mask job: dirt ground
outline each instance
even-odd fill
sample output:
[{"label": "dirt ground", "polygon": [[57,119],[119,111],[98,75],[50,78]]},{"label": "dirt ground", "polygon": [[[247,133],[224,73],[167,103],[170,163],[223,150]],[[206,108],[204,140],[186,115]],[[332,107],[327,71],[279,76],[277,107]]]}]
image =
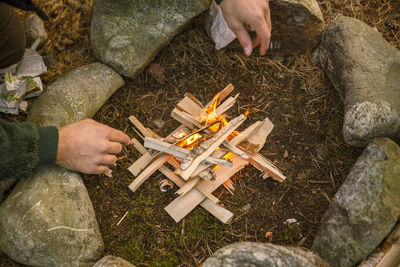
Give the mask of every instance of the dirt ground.
[{"label": "dirt ground", "polygon": [[[83,177],[93,204],[105,245],[105,255],[110,254],[124,258],[137,266],[197,266],[218,249],[230,243],[241,241],[270,242],[274,244],[298,246],[310,249],[319,222],[331,200],[360,154],[362,150],[353,148],[344,143],[341,132],[343,116],[342,100],[321,70],[310,62],[310,53],[288,57],[261,57],[256,54],[248,58],[240,52],[229,50],[216,51],[204,28],[203,16],[200,16],[159,53],[153,62],[161,64],[167,81],[162,85],[145,71],[133,79],[125,79],[126,84],[113,95],[95,116],[96,120],[125,131],[132,137],[139,138],[128,121],[130,115],[136,115],[142,123],[162,136],[166,136],[180,124],[169,116],[173,106],[189,91],[205,104],[217,92],[231,82],[235,87],[234,93],[240,93],[237,104],[228,114],[234,117],[248,109],[251,113],[244,127],[267,116],[276,125],[260,153],[273,161],[288,178],[282,184],[271,179],[263,180],[257,170],[250,166],[241,171],[234,179],[235,188],[234,195],[221,188],[214,193],[225,207],[235,214],[232,224],[224,225],[199,206],[179,223],[175,223],[163,209],[176,197],[173,190],[162,194],[157,183],[164,177],[158,172],[149,179],[133,194],[128,188],[134,177],[126,170],[140,155],[133,147],[124,148],[117,165],[113,170],[114,179],[103,176],[87,175]],[[60,74],[93,61],[88,39],[91,3],[80,4],[72,0],[47,2],[43,0],[38,2],[50,16],[52,23],[45,23],[49,30],[50,40],[41,51],[50,63],[49,73],[43,77],[47,83]],[[392,45],[400,49],[400,1],[377,0],[361,1],[329,1],[319,0],[320,6],[327,24],[337,16],[345,15],[355,17],[378,29]],[[4,255],[0,253],[0,266],[20,266]],[[160,119],[166,124],[161,129],[152,124],[155,119]],[[7,119],[17,121],[23,120],[25,116],[2,116]],[[291,217],[299,222],[288,226],[285,221]],[[115,225],[128,210],[128,214],[119,226]],[[242,209],[250,203],[250,209]]]}]

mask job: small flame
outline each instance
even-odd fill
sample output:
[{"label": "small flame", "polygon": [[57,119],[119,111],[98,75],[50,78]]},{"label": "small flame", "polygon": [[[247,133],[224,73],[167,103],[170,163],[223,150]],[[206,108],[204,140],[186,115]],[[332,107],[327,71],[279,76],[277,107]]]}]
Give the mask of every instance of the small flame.
[{"label": "small flame", "polygon": [[195,140],[201,137],[201,135],[199,134],[195,134],[191,136],[187,139],[186,140],[186,141],[188,145],[192,144]]},{"label": "small flame", "polygon": [[223,158],[223,159],[228,160],[233,158],[234,154],[230,152],[228,152]]},{"label": "small flame", "polygon": [[182,147],[186,147],[191,145],[192,144],[198,139],[202,137],[203,136],[197,133],[195,134],[194,134],[183,140],[179,143],[178,142],[178,146]]}]

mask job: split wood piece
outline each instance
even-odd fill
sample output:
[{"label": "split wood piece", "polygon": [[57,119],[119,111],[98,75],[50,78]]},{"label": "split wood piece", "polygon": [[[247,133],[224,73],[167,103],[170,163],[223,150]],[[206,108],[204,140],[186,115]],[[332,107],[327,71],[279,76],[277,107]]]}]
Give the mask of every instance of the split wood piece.
[{"label": "split wood piece", "polygon": [[161,155],[161,156],[155,159],[147,168],[143,170],[140,174],[129,186],[130,190],[131,189],[134,193],[140,185],[158,169],[168,160],[169,155]]},{"label": "split wood piece", "polygon": [[215,113],[216,116],[219,116],[223,114],[228,110],[236,103],[236,99],[238,95],[234,96],[236,97],[230,97],[226,100],[220,105],[216,108]]},{"label": "split wood piece", "polygon": [[[161,138],[160,136],[159,136],[150,129],[143,126],[140,122],[135,116],[131,115],[129,118],[129,119],[134,126],[136,126],[141,133],[146,137]],[[172,137],[175,133],[180,131],[185,128],[187,127],[183,125],[182,125],[176,129],[165,138],[163,139],[170,142],[172,139],[172,143],[175,139],[176,140],[174,137]]]},{"label": "split wood piece", "polygon": [[249,162],[256,168],[261,171],[265,173],[263,177],[264,179],[270,176],[274,179],[280,182],[283,182],[286,178],[277,168],[272,162],[265,158],[261,155],[257,153],[253,153],[245,150],[246,153],[249,157]]},{"label": "split wood piece", "polygon": [[233,138],[229,142],[231,145],[236,146],[248,138],[262,123],[261,121],[257,121],[251,125],[247,128],[239,133],[239,135],[237,135]]},{"label": "split wood piece", "polygon": [[134,176],[136,176],[147,166],[153,161],[153,157],[151,156],[149,152],[147,152],[144,154],[131,165],[128,169]]},{"label": "split wood piece", "polygon": [[[131,141],[131,142],[136,149],[142,154],[146,154],[148,152],[146,148],[135,138],[134,137]],[[175,168],[179,168],[180,164],[174,159],[175,158],[169,157],[167,162]]]},{"label": "split wood piece", "polygon": [[194,100],[195,104],[203,109],[203,105],[195,96],[190,93],[189,94],[188,92],[184,94],[184,96],[190,98],[193,102]]},{"label": "split wood piece", "polygon": [[394,228],[389,236],[369,255],[367,259],[362,262],[358,267],[371,267],[369,266],[378,267],[396,267],[400,266],[400,224],[397,224]]},{"label": "split wood piece", "polygon": [[241,144],[242,147],[246,148],[246,150],[250,151],[255,153],[260,151],[264,145],[266,141],[266,139],[271,132],[274,126],[271,121],[267,118],[265,118],[260,127],[259,127],[250,135],[246,141]]},{"label": "split wood piece", "polygon": [[[203,127],[203,126],[196,118],[184,111],[181,111],[177,109],[174,109],[171,114],[172,117],[176,120],[189,128],[193,129]],[[227,141],[224,140],[223,145],[232,152],[236,154],[237,154],[245,159],[247,159],[247,157],[245,153],[235,146],[230,145]],[[206,132],[212,132],[207,129]]]},{"label": "split wood piece", "polygon": [[[222,101],[224,99],[234,90],[234,86],[232,84],[228,84],[220,93],[217,101],[217,105],[219,105]],[[205,105],[204,109],[208,108],[213,102],[213,100],[210,101],[210,102]]]},{"label": "split wood piece", "polygon": [[[173,173],[170,169],[165,166],[163,166],[159,168],[159,171],[163,174],[173,182],[180,187],[184,186],[185,184],[185,183],[180,177]],[[201,193],[208,199],[214,203],[216,204],[219,203],[219,199],[210,193],[206,192],[200,188],[194,188],[191,190],[197,190]]]},{"label": "split wood piece", "polygon": [[[251,125],[239,134],[234,137],[228,142],[230,146],[234,146],[234,147],[240,143],[244,140],[248,138],[248,136],[260,126],[262,122],[261,121],[257,121]],[[212,165],[211,164],[203,162],[204,163],[200,164],[193,174],[193,176],[197,176],[200,172],[210,167]],[[227,151],[221,150],[223,149],[219,149],[217,150],[211,154],[211,156],[216,158],[220,158],[227,154]],[[178,169],[176,174],[180,174],[183,172]],[[246,153],[244,158],[244,159],[248,159],[248,155]],[[245,153],[244,151],[240,150],[243,153]],[[239,156],[243,158],[240,154]]]},{"label": "split wood piece", "polygon": [[140,152],[138,153],[145,154],[148,152],[146,148],[135,138],[132,138],[131,142],[136,149],[137,150]]},{"label": "split wood piece", "polygon": [[[180,196],[170,203],[165,209],[170,216],[177,222],[178,222],[183,218],[199,204],[204,200],[205,196],[199,192],[193,189],[189,192],[183,196]],[[236,173],[245,167],[249,162],[235,155],[232,157],[233,167],[228,167],[222,166],[218,168],[215,172],[216,180],[212,181],[201,181],[195,189],[201,188],[203,191],[211,193],[215,190]]]},{"label": "split wood piece", "polygon": [[175,107],[171,113],[171,117],[173,118],[187,127],[193,129],[197,128],[201,128],[203,125],[195,118],[185,111],[182,111],[176,108]]},{"label": "split wood piece", "polygon": [[200,181],[200,177],[196,177],[186,182],[179,190],[175,192],[178,195],[184,195],[196,186]]},{"label": "split wood piece", "polygon": [[[178,103],[177,108],[178,110],[183,111],[190,115],[194,118],[199,122],[200,122],[200,118],[207,117],[208,113],[192,99],[188,97],[185,97]],[[215,116],[219,116],[223,114],[233,106],[236,102],[236,98],[238,95],[234,96],[236,97],[230,97],[217,107],[215,111]],[[195,122],[192,122],[193,125],[196,125]]]},{"label": "split wood piece", "polygon": [[136,138],[132,138],[131,142],[136,149],[143,155],[133,163],[128,169],[134,176],[137,176],[153,159],[153,158],[147,150],[141,144]]},{"label": "split wood piece", "polygon": [[[144,147],[147,148],[153,149],[158,151],[162,151],[167,154],[169,154],[182,159],[187,158],[190,153],[190,150],[177,146],[171,146],[171,144],[152,138],[148,137],[145,137],[144,143]],[[221,159],[212,157],[211,156],[205,159],[206,163],[228,166],[228,167],[232,166],[232,163],[226,160]]]},{"label": "split wood piece", "polygon": [[135,116],[131,115],[129,118],[129,119],[134,126],[145,136],[151,136],[151,134],[149,130],[141,124],[141,123]]},{"label": "split wood piece", "polygon": [[207,116],[208,114],[197,101],[193,100],[195,99],[198,100],[195,97],[190,94],[187,93],[185,97],[177,104],[177,108],[182,110],[190,114],[192,114],[196,116]]},{"label": "split wood piece", "polygon": [[[189,156],[182,162],[181,167],[182,169],[182,164],[189,162],[190,165],[186,168],[185,167],[181,177],[185,180],[191,177],[192,173],[194,172],[201,162],[211,155],[218,147],[222,143],[223,143],[228,136],[245,121],[247,117],[243,114],[233,119],[219,131],[211,138],[203,142],[192,150],[190,151],[192,155],[193,159],[190,163],[188,160],[191,157]],[[196,151],[202,151],[201,154],[197,154]]]},{"label": "split wood piece", "polygon": [[[170,169],[163,165],[158,170],[162,173],[173,182],[179,186],[180,187],[184,186],[185,182],[179,177],[173,173]],[[145,154],[148,152],[146,148],[136,139],[135,138],[131,140],[135,147],[140,153]],[[219,199],[217,198],[213,195],[207,192],[202,192],[201,188],[199,191],[211,201],[215,203],[219,203]],[[168,158],[168,163],[172,165],[173,167],[178,168],[179,164],[171,157]],[[214,210],[218,211],[220,209],[216,208]],[[221,213],[226,215],[226,212]]]},{"label": "split wood piece", "polygon": [[[222,222],[226,224],[231,222],[233,217],[233,213],[228,210],[217,204],[219,199],[209,193],[202,192],[196,188],[194,188],[189,192],[196,192],[193,194],[199,195],[203,195],[204,199],[200,204],[201,206]],[[185,183],[183,180],[166,167],[164,165],[158,170],[167,177],[179,187],[183,186]]]}]

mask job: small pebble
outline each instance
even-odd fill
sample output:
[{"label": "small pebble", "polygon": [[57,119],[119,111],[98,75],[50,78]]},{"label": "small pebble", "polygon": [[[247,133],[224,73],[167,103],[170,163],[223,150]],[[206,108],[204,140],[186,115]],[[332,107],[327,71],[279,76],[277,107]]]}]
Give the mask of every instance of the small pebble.
[{"label": "small pebble", "polygon": [[251,204],[249,203],[245,205],[241,208],[241,210],[246,211],[250,210],[251,206]]},{"label": "small pebble", "polygon": [[155,119],[154,121],[153,119],[153,124],[157,129],[161,129],[165,126],[165,122],[163,120],[159,119]]}]

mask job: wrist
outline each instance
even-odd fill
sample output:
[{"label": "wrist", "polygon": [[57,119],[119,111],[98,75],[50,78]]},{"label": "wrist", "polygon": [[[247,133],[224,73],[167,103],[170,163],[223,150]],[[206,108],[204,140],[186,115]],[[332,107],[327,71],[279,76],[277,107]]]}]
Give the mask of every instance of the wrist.
[{"label": "wrist", "polygon": [[57,155],[58,145],[59,134],[57,128],[53,126],[50,126],[46,127],[40,127],[38,128],[39,134],[38,153],[39,159],[38,165],[52,164],[55,163]]}]

